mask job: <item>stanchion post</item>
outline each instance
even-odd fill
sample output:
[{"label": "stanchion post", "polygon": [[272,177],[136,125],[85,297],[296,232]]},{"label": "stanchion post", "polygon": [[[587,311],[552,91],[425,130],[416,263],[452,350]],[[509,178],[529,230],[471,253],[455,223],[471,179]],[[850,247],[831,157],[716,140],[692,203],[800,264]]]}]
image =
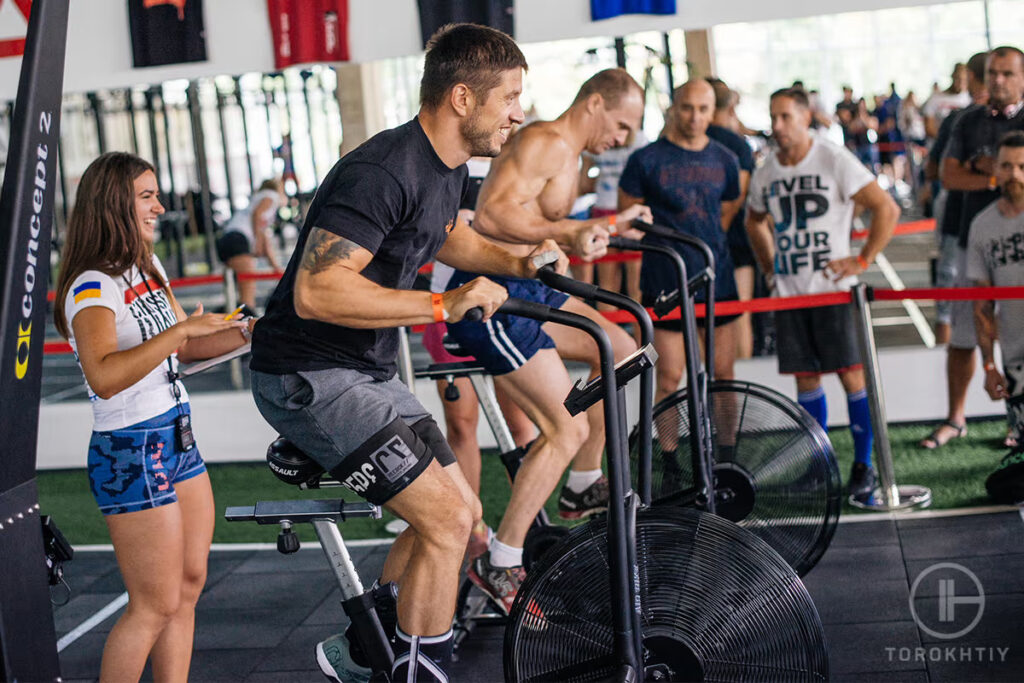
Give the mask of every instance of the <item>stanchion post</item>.
[{"label": "stanchion post", "polygon": [[867,501],[858,501],[851,498],[851,503],[862,508],[885,511],[927,506],[931,501],[931,492],[927,488],[913,485],[897,487],[894,472],[881,377],[873,331],[867,285],[859,282],[851,291],[854,308],[857,316],[860,347],[865,371],[866,387],[874,437],[875,460],[880,480],[880,489]]},{"label": "stanchion post", "polygon": [[[225,309],[227,312],[234,311],[238,305],[238,298],[235,272],[230,268],[226,268],[224,272],[224,285]],[[235,390],[241,390],[244,386],[243,381],[241,360],[237,358],[230,361],[230,378],[232,386]]]}]

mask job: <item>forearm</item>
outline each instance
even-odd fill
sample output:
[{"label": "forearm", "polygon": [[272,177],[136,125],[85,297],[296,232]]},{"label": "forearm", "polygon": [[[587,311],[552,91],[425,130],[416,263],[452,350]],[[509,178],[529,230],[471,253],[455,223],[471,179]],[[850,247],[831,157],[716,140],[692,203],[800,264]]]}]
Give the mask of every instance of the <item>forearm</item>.
[{"label": "forearm", "polygon": [[754,255],[763,274],[774,274],[774,239],[771,228],[767,224],[766,217],[756,217],[748,213],[745,225]]},{"label": "forearm", "polygon": [[83,372],[90,387],[100,398],[108,399],[134,385],[163,363],[187,341],[183,327],[179,324],[160,333],[139,345],[132,348],[109,353],[95,360],[91,360],[88,354],[80,351]]},{"label": "forearm", "polygon": [[974,302],[974,317],[978,343],[984,365],[994,362],[994,341],[997,336],[997,330],[994,312],[994,302],[983,300]]},{"label": "forearm", "polygon": [[178,360],[183,363],[190,363],[216,357],[230,352],[244,345],[247,341],[241,330],[232,328],[215,334],[189,340],[178,349]]},{"label": "forearm", "polygon": [[477,211],[473,226],[483,235],[508,243],[534,245],[546,239],[553,239],[564,249],[573,250],[575,237],[580,231],[592,225],[600,224],[609,225],[609,218],[578,220],[566,218],[552,221],[527,211],[517,204],[490,202]]},{"label": "forearm", "polygon": [[728,231],[734,219],[738,213],[743,203],[743,198],[738,199],[724,202],[721,205],[721,223],[723,231]]},{"label": "forearm", "polygon": [[868,263],[873,262],[877,255],[883,251],[890,241],[898,223],[900,211],[896,203],[890,201],[880,206],[872,207],[872,215],[868,230],[868,237],[860,252],[860,256]]},{"label": "forearm", "polygon": [[459,225],[455,229],[437,255],[438,260],[457,269],[488,275],[499,275],[515,277],[524,277],[523,260],[478,234],[474,229]]},{"label": "forearm", "polygon": [[987,174],[972,171],[963,163],[955,159],[947,158],[942,161],[941,170],[941,181],[944,189],[955,191],[982,191],[991,189],[991,177]]},{"label": "forearm", "polygon": [[434,321],[430,292],[389,289],[376,284],[358,273],[339,268],[326,273],[313,276],[302,270],[297,277],[294,295],[294,305],[298,317],[359,329],[375,329],[406,326],[429,323]]}]

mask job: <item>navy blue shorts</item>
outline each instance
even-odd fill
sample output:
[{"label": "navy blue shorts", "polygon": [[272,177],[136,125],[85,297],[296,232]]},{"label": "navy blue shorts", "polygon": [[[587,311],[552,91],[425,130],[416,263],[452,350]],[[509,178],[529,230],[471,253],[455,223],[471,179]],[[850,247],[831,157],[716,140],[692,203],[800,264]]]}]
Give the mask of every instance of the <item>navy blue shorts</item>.
[{"label": "navy blue shorts", "polygon": [[[462,321],[448,324],[448,334],[463,348],[472,354],[491,375],[507,374],[521,367],[541,349],[555,348],[554,342],[542,328],[543,323],[526,318],[498,313],[485,322]],[[562,307],[568,299],[568,295],[553,289],[536,280],[494,277],[488,278],[507,288],[510,296],[547,305],[557,309]],[[456,270],[446,288],[451,290],[475,279],[478,275]]]},{"label": "navy blue shorts", "polygon": [[[174,485],[199,475],[207,470],[197,446],[186,452],[179,451],[175,421],[179,413],[176,407],[163,414],[122,429],[110,431],[94,431],[90,441],[87,461],[91,490],[103,515],[128,513],[178,502]],[[185,412],[190,413],[187,402],[183,407]]]}]

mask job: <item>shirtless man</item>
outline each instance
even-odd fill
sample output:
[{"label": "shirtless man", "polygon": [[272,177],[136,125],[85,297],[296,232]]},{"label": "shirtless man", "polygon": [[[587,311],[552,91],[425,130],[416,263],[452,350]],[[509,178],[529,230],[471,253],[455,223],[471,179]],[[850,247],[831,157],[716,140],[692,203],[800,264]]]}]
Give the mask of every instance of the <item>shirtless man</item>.
[{"label": "shirtless man", "polygon": [[[468,576],[507,611],[523,578],[522,547],[532,520],[545,503],[570,461],[573,465],[559,499],[559,512],[563,518],[579,519],[607,507],[608,485],[601,472],[604,431],[600,405],[592,407],[585,416],[571,417],[561,403],[573,386],[562,358],[589,363],[593,377],[598,371],[597,346],[582,331],[499,314],[484,323],[460,322],[449,326],[449,333],[494,375],[495,382],[536,422],[541,434],[530,447],[515,480],[509,505],[488,551],[473,561]],[[610,69],[598,73],[584,83],[570,108],[554,121],[533,123],[513,137],[495,160],[480,192],[474,228],[516,256],[525,256],[545,239],[554,239],[560,246],[589,260],[604,255],[611,227],[626,227],[633,218],[651,219],[648,208],[637,205],[615,216],[580,221],[566,218],[577,193],[579,159],[583,150],[595,154],[624,144],[630,133],[639,129],[643,114],[643,89],[622,69]],[[608,332],[618,360],[636,349],[631,337],[584,303],[532,280],[494,278],[514,295],[592,318]],[[456,271],[447,287],[456,288],[474,279],[474,274]]]}]

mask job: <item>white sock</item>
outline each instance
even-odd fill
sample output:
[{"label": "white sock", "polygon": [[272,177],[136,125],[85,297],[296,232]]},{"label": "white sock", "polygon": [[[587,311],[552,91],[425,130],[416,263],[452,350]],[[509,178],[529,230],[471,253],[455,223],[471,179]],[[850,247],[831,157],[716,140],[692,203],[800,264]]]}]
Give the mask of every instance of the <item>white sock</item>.
[{"label": "white sock", "polygon": [[492,566],[504,568],[518,566],[522,565],[522,561],[523,549],[506,545],[494,537],[490,542],[489,548],[490,562]]},{"label": "white sock", "polygon": [[581,493],[601,478],[602,474],[602,469],[599,469],[582,471],[570,470],[567,478],[566,485],[570,490],[576,493]]}]

